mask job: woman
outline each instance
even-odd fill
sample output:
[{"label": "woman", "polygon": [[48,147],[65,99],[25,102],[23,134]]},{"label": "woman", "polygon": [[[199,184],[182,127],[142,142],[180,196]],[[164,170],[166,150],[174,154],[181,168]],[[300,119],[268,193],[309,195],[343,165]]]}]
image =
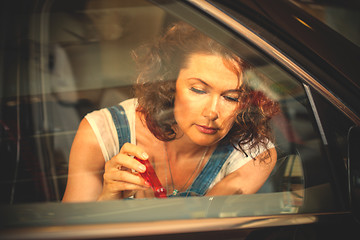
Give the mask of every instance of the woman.
[{"label": "woman", "polygon": [[104,109],[88,114],[79,127],[70,154],[68,181],[63,201],[82,201],[109,200],[133,197],[137,198],[154,197],[149,183],[138,174],[146,171],[146,167],[133,157],[151,162],[162,184],[170,195],[175,196],[240,194],[256,193],[266,180],[276,163],[276,152],[271,140],[269,120],[278,110],[277,105],[259,92],[251,91],[244,82],[243,73],[248,67],[244,61],[214,41],[188,25],[183,23],[178,23],[171,28],[156,42],[134,55],[140,70],[135,91],[137,98],[128,100],[120,104],[124,118],[128,125],[124,127],[115,124],[114,116],[110,109]]}]

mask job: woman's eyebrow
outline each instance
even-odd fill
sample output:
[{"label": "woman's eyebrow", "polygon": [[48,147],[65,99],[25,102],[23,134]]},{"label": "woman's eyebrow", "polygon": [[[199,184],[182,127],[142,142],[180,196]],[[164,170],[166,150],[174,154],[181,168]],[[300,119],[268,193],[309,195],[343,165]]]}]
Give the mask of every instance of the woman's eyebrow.
[{"label": "woman's eyebrow", "polygon": [[208,83],[203,80],[199,78],[195,78],[191,77],[193,78],[189,78],[189,80],[194,80],[198,81],[207,86],[210,86]]}]

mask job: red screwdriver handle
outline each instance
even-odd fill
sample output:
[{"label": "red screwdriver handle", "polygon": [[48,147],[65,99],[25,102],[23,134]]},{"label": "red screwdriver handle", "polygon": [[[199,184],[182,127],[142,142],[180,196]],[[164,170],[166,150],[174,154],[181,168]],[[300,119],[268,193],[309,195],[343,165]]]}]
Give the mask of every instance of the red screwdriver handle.
[{"label": "red screwdriver handle", "polygon": [[155,197],[160,198],[165,198],[167,197],[167,193],[166,189],[162,186],[156,174],[154,169],[151,164],[148,160],[142,160],[136,157],[134,158],[146,166],[146,170],[144,173],[140,173],[141,176],[148,182],[149,182],[154,192]]}]

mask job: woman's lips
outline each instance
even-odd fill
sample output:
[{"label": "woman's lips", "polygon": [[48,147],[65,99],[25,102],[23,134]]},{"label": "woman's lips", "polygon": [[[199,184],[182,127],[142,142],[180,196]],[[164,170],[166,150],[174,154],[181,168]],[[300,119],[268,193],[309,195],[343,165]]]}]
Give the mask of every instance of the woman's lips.
[{"label": "woman's lips", "polygon": [[201,125],[196,125],[197,129],[201,132],[205,134],[215,134],[218,130],[218,128],[214,128]]}]

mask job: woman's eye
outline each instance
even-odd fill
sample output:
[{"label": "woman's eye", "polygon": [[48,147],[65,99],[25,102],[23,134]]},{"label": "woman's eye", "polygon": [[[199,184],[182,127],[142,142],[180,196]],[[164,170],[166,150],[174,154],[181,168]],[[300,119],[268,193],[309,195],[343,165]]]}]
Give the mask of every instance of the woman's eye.
[{"label": "woman's eye", "polygon": [[239,102],[239,97],[225,96],[224,97],[225,99],[232,102]]},{"label": "woman's eye", "polygon": [[196,93],[200,94],[204,94],[207,92],[203,90],[197,88],[191,87],[190,90]]}]

